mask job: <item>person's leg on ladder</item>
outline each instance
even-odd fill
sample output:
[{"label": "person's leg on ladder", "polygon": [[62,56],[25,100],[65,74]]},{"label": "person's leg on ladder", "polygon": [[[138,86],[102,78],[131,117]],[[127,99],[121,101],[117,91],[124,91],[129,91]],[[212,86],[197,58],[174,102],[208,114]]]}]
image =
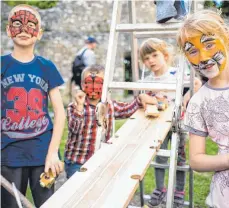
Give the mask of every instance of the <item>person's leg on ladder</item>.
[{"label": "person's leg on ladder", "polygon": [[[152,192],[151,197],[151,198],[148,202],[149,206],[152,207],[160,205],[166,198],[166,189],[164,184],[165,170],[166,169],[156,168],[155,167],[155,171],[156,189]],[[171,132],[169,132],[162,145],[160,149],[164,149],[167,150],[168,148],[168,141],[170,140],[171,136]],[[168,158],[166,157],[156,156],[156,157],[155,161],[160,164],[167,164]]]}]

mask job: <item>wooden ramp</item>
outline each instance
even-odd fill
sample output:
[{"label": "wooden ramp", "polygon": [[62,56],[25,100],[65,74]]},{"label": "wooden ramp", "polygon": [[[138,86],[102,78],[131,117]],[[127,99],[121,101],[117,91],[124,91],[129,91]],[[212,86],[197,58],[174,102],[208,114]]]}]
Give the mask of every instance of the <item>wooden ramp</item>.
[{"label": "wooden ramp", "polygon": [[152,160],[171,127],[171,121],[173,110],[173,105],[170,105],[165,111],[160,113],[160,115],[157,119],[145,118],[143,110],[138,110],[119,130],[116,134],[116,138],[112,140],[112,144],[104,144],[101,149],[97,151],[95,155],[81,168],[81,172],[77,172],[48,200],[42,205],[42,208],[90,208],[118,208],[127,207],[135,192],[139,184],[139,180],[142,180]]}]

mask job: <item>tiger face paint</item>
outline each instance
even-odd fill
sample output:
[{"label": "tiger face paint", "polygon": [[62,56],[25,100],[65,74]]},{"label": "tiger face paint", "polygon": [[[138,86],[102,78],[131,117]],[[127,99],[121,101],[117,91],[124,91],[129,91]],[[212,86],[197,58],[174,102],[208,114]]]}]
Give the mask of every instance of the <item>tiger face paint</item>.
[{"label": "tiger face paint", "polygon": [[223,71],[226,65],[226,49],[221,40],[216,37],[213,35],[208,35],[202,34],[204,35],[197,36],[190,38],[185,42],[184,47],[185,54],[190,63],[194,69],[201,73],[203,75],[208,78],[213,78],[217,76],[221,71]]},{"label": "tiger face paint", "polygon": [[12,17],[10,19],[9,25],[9,29],[11,33],[12,37],[16,37],[19,34],[23,32],[25,32],[29,34],[33,37],[37,37],[39,30],[39,22],[35,15],[30,12],[31,11],[23,10],[18,10],[20,11],[16,11]]}]

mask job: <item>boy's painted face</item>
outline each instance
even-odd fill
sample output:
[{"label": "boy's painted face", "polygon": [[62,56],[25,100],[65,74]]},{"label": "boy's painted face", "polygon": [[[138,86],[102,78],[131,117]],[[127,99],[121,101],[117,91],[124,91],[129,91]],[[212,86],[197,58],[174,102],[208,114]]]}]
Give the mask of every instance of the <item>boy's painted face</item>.
[{"label": "boy's painted face", "polygon": [[82,86],[83,87],[83,91],[87,94],[88,98],[91,99],[96,100],[101,99],[102,94],[103,82],[103,75],[98,74],[95,72],[90,72],[89,74],[85,74],[84,82]]},{"label": "boy's painted face", "polygon": [[33,38],[33,36],[37,37],[39,30],[39,24],[38,20],[35,15],[30,12],[31,11],[23,10],[23,8],[20,10],[15,12],[13,16],[10,18],[9,27],[10,32],[12,37],[15,37],[23,32],[30,34]]},{"label": "boy's painted face", "polygon": [[184,49],[185,53],[186,56],[193,68],[199,72],[206,77],[211,79],[219,75],[220,72],[223,71],[226,65],[226,49],[223,44],[221,40],[213,35],[209,35],[201,34],[203,35],[193,37],[188,39],[187,40],[184,45]]},{"label": "boy's painted face", "polygon": [[40,28],[40,20],[37,13],[36,12],[26,7],[21,7],[17,8],[9,19],[9,23],[7,29],[7,33],[9,37],[11,37],[14,42],[14,44],[19,46],[28,47],[34,46],[36,41],[41,38],[42,34],[42,30]]},{"label": "boy's painted face", "polygon": [[165,55],[161,52],[160,51],[157,51],[153,52],[144,56],[144,58],[143,62],[146,66],[149,69],[153,72],[156,72],[162,70],[167,64]]}]

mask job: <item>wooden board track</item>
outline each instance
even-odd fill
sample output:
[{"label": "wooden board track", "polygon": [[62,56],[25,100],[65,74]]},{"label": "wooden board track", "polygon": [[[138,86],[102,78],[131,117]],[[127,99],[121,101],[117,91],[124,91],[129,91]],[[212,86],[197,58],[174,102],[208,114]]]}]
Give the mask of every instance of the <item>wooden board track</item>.
[{"label": "wooden board track", "polygon": [[152,160],[155,156],[157,151],[162,143],[171,127],[171,122],[173,110],[173,105],[171,104],[165,111],[161,112],[158,118],[146,118],[142,109],[141,109],[131,116],[127,121],[116,133],[116,138],[112,139],[112,144],[103,144],[102,148],[96,152],[94,156],[83,165],[80,172],[75,173],[55,194],[40,207],[47,208],[53,207],[58,208],[116,208],[127,207],[135,192],[139,184],[139,180],[142,180]]}]

